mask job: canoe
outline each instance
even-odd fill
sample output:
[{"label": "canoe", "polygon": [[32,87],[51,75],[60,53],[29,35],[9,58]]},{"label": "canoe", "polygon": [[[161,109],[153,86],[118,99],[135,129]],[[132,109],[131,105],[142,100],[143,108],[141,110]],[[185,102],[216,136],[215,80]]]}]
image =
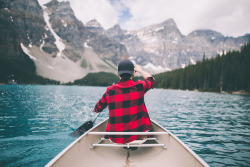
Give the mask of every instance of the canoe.
[{"label": "canoe", "polygon": [[[46,165],[46,167],[90,167],[151,167],[155,166],[160,167],[208,167],[209,165],[179,139],[169,131],[162,127],[154,121],[152,121],[153,131],[151,132],[105,132],[108,120],[108,118],[88,131],[73,142]],[[115,135],[122,134],[125,135],[134,135],[135,133],[139,135],[145,134],[150,135],[144,143],[124,144],[118,144],[110,142],[109,140],[104,138],[104,134]],[[136,146],[137,150],[133,150]]]}]

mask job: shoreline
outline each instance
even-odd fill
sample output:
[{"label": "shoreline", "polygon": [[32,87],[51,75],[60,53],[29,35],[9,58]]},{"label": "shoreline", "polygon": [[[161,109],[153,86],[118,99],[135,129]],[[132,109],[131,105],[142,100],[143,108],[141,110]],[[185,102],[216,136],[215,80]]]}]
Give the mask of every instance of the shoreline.
[{"label": "shoreline", "polygon": [[213,93],[226,94],[241,95],[250,95],[250,92],[244,91],[246,90],[232,91],[233,92],[225,91],[211,91],[203,90],[195,89],[191,90],[187,89],[177,89],[163,88],[156,88],[158,89],[162,89],[177,90],[189,91],[200,92],[204,92]]},{"label": "shoreline", "polygon": [[[227,94],[242,95],[250,95],[250,92],[248,92],[244,90],[232,91],[233,92],[225,91],[210,91],[195,89],[191,90],[187,89],[183,90],[185,89],[168,89],[171,90],[182,90],[187,91],[202,92],[210,92],[214,93]],[[34,83],[36,84],[32,83],[34,84],[30,83],[31,84],[21,84],[5,83],[0,83],[0,85],[52,85],[59,86],[57,85],[77,86],[93,86],[91,85],[79,85],[75,84],[77,85],[71,84],[73,85],[69,84],[69,85],[64,83],[56,84],[40,84]],[[165,88],[157,88],[160,89],[167,89]],[[97,86],[96,84],[95,86]]]},{"label": "shoreline", "polygon": [[219,93],[224,94],[229,94],[242,95],[250,95],[250,92],[247,92],[243,90],[238,90],[240,91],[234,91],[230,92],[224,91],[219,92]]}]

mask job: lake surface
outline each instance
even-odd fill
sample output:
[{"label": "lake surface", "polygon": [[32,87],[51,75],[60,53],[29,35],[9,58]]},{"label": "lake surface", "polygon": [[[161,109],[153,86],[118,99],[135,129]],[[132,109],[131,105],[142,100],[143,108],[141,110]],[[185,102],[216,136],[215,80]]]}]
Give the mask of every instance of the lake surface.
[{"label": "lake surface", "polygon": [[[86,121],[91,119],[94,115],[92,111],[96,103],[106,90],[105,87],[56,86],[6,85],[0,85],[0,167],[25,166],[43,166],[47,163],[67,146],[75,140],[67,135]],[[167,129],[171,131],[211,166],[216,167],[241,166],[250,166],[250,96],[209,93],[205,93],[189,91],[154,89],[146,93],[145,102],[151,118]],[[103,113],[97,119],[96,124],[108,117],[108,111],[106,108]]]}]

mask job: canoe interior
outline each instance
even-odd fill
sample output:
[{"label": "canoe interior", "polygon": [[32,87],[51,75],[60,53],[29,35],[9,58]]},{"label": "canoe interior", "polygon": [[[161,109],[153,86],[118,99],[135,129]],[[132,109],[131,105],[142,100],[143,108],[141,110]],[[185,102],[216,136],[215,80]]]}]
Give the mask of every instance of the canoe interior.
[{"label": "canoe interior", "polygon": [[[141,147],[134,151],[129,150],[119,147],[95,147],[91,149],[91,144],[97,143],[104,135],[95,135],[85,134],[77,139],[50,162],[45,166],[62,167],[104,167],[151,167],[155,166],[160,167],[197,167],[208,166],[205,162],[170,132],[168,130],[169,134],[165,135],[159,135],[155,136],[159,142],[166,145],[167,149],[165,149],[162,147]],[[90,130],[90,131],[95,132],[104,132],[107,124],[107,120],[106,120]],[[166,130],[157,124],[152,120],[153,130],[159,132],[166,132]]]}]

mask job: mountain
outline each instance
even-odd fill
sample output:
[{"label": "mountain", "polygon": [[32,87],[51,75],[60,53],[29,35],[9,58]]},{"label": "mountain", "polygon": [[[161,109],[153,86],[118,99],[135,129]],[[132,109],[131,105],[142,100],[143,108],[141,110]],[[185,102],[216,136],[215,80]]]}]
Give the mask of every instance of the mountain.
[{"label": "mountain", "polygon": [[[155,87],[162,88],[178,89],[189,90],[194,90],[220,92],[222,93],[229,92],[237,94],[250,94],[250,65],[250,39],[246,44],[241,47],[240,51],[229,51],[227,54],[219,55],[212,59],[204,59],[195,65],[191,65],[183,69],[178,69],[154,75],[154,76],[157,81]],[[210,34],[214,36],[216,34]]]},{"label": "mountain", "polygon": [[223,51],[227,52],[231,50],[239,50],[242,45],[248,41],[250,35],[246,35],[238,38],[228,37],[223,36],[222,34],[215,31],[209,30],[197,30],[185,36],[181,33],[173,19],[168,19],[162,23],[153,25],[134,31],[130,31],[122,30],[118,24],[106,31],[107,36],[112,39],[120,43],[126,45],[130,59],[156,73],[175,69],[186,66],[190,64],[194,64],[198,61],[202,60],[204,53],[206,58],[214,57],[218,54],[222,54]]},{"label": "mountain", "polygon": [[132,31],[123,30],[118,24],[106,31],[97,20],[92,20],[84,24],[76,18],[68,0],[60,2],[53,0],[46,4],[42,4],[40,0],[0,0],[0,60],[2,65],[0,68],[0,83],[17,79],[21,82],[21,79],[26,75],[36,79],[36,75],[53,80],[59,81],[63,83],[81,79],[89,73],[106,72],[116,73],[117,65],[121,60],[128,58],[140,65],[152,73],[158,73],[163,71],[167,71],[193,64],[200,60],[204,57],[209,58],[214,57],[218,54],[226,53],[230,50],[239,50],[242,45],[247,42],[250,34],[236,38],[223,36],[222,34],[211,30],[197,30],[185,36],[181,33],[173,19],[166,20],[162,23],[149,26],[138,30]]},{"label": "mountain", "polygon": [[105,34],[105,30],[101,25],[95,18],[94,20],[92,20],[88,21],[85,25],[88,30],[93,33],[100,34],[98,35],[103,35]]},{"label": "mountain", "polygon": [[104,35],[93,32],[80,21],[75,16],[69,2],[58,2],[57,0],[53,0],[48,3],[43,5],[36,0],[0,0],[0,7],[1,30],[0,39],[1,46],[0,51],[0,60],[7,59],[9,63],[14,62],[29,72],[33,72],[40,76],[51,79],[63,82],[67,82],[82,78],[90,72],[97,72],[102,71],[115,73],[117,63],[123,59],[128,57],[126,47]]}]

